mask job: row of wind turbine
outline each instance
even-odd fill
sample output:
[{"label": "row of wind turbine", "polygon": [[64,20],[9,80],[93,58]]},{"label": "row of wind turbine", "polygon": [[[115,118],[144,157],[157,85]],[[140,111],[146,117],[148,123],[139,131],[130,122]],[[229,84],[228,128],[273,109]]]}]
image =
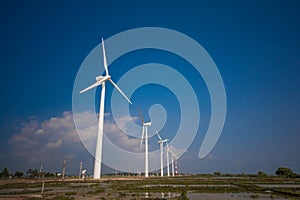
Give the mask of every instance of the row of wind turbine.
[{"label": "row of wind turbine", "polygon": [[[98,122],[98,130],[96,144],[95,159],[94,166],[94,170],[93,179],[100,179],[101,175],[102,148],[103,138],[104,114],[105,87],[106,82],[109,81],[121,94],[131,105],[132,103],[130,100],[117,85],[111,78],[108,71],[108,67],[106,58],[105,47],[103,37],[102,39],[103,64],[105,69],[105,76],[100,76],[102,75],[96,77],[96,81],[95,83],[80,91],[79,93],[83,93],[91,89],[101,85],[102,87],[100,99],[99,119]],[[142,123],[142,136],[141,138],[140,149],[142,145],[144,139],[145,141],[145,177],[148,177],[149,173],[148,150],[148,128],[153,123],[149,122],[145,122],[142,114],[140,110],[139,111],[140,116]],[[159,138],[160,149],[161,157],[161,176],[163,176],[163,144],[166,143],[167,149],[166,147],[167,153],[167,175],[170,176],[169,167],[169,152],[168,139],[163,140],[157,131],[156,132]],[[174,176],[173,154],[172,152],[172,175]]]}]

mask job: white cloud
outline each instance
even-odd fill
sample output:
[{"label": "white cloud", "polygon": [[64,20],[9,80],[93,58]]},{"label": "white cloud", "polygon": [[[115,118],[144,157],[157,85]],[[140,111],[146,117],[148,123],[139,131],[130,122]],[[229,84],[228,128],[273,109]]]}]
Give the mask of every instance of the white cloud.
[{"label": "white cloud", "polygon": [[44,132],[44,130],[42,129],[37,129],[35,133],[38,134],[43,134]]},{"label": "white cloud", "polygon": [[218,157],[214,154],[213,153],[209,153],[206,157],[205,159],[210,160],[216,160],[217,158]]},{"label": "white cloud", "polygon": [[62,141],[63,140],[59,139],[55,142],[50,142],[45,145],[45,147],[52,148],[57,148],[61,147]]},{"label": "white cloud", "polygon": [[[30,120],[20,123],[16,133],[9,139],[10,150],[8,156],[7,154],[6,162],[10,162],[21,165],[28,168],[39,165],[42,163],[47,163],[54,166],[56,163],[60,163],[63,159],[72,159],[76,157],[71,155],[82,154],[87,153],[83,146],[81,145],[80,140],[74,126],[73,117],[71,112],[64,112],[61,116],[55,117],[42,121],[32,116]],[[60,167],[61,163],[57,166]]]},{"label": "white cloud", "polygon": [[[122,132],[122,130],[126,130],[126,124],[133,118],[129,116],[118,119],[119,124],[122,126],[121,128],[116,124],[107,118],[111,115],[107,113],[105,115],[104,134],[109,138],[112,143],[125,150],[133,152],[140,152],[139,147],[140,139],[138,138],[129,137],[126,133]],[[91,150],[89,151],[94,151],[96,143],[96,138],[98,130],[98,124],[95,120],[95,113],[91,112],[76,113],[75,116],[80,138],[85,145]]]},{"label": "white cloud", "polygon": [[[93,124],[91,119],[95,117],[95,114],[91,112],[85,112],[76,114],[81,124],[80,137],[78,134],[73,121],[73,114],[67,110],[60,116],[53,117],[47,120],[42,121],[33,116],[27,121],[20,123],[15,134],[9,139],[10,152],[7,156],[6,161],[14,162],[16,166],[17,164],[23,165],[27,169],[33,166],[38,166],[42,163],[50,163],[60,169],[62,160],[67,159],[67,160],[80,159],[78,156],[88,155],[88,152],[81,143],[92,146],[92,154],[94,151],[95,141],[99,124]],[[118,126],[108,119],[105,119],[104,131],[106,136],[116,145],[125,150],[133,152],[140,152],[139,146],[140,144],[140,139],[129,137],[124,133],[121,130]],[[122,122],[122,126],[126,126],[126,122],[132,119],[129,117],[123,117],[120,121]],[[104,116],[108,117],[109,113]]]},{"label": "white cloud", "polygon": [[[105,133],[110,140],[119,147],[125,150],[133,152],[140,152],[140,138],[136,138],[130,137],[123,132],[121,130],[116,124],[109,122],[107,123],[106,123],[104,127]],[[133,119],[129,116],[127,117],[123,117],[120,119],[119,120],[120,124],[124,127],[122,127],[123,130],[127,130],[126,127],[126,123]]]}]

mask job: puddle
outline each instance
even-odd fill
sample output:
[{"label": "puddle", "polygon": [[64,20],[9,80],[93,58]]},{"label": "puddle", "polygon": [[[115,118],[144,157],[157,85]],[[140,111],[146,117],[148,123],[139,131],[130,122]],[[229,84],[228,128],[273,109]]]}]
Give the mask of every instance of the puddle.
[{"label": "puddle", "polygon": [[298,184],[258,184],[256,185],[260,187],[271,188],[300,188],[300,184],[296,185]]},{"label": "puddle", "polygon": [[247,193],[194,193],[190,192],[189,194],[188,192],[188,198],[191,200],[205,199],[206,200],[251,200],[255,199],[264,200],[271,200],[269,199],[276,200],[286,200],[285,198],[277,197],[270,194],[265,194]]},{"label": "puddle", "polygon": [[145,188],[160,187],[173,187],[171,188],[185,187],[185,185],[178,185],[172,184],[174,185],[170,184],[155,184],[151,185],[144,185],[140,187]]},{"label": "puddle", "polygon": [[203,184],[199,184],[197,185],[188,185],[191,187],[238,187],[235,185],[226,184],[220,185],[222,184],[219,185],[215,185],[217,184],[213,185],[208,184],[204,185],[205,184],[201,185]]},{"label": "puddle", "polygon": [[[178,188],[184,188],[185,186],[186,185],[172,184],[154,184],[150,185],[144,185],[139,187],[146,188],[161,187]],[[236,185],[224,184],[192,184],[194,185],[189,185],[189,187],[237,187]]]},{"label": "puddle", "polygon": [[20,189],[12,188],[10,189],[2,189],[0,190],[0,194],[8,194],[12,193],[10,194],[17,193],[25,193],[23,192],[28,193],[29,191],[32,192],[41,191],[41,188],[28,188]]}]

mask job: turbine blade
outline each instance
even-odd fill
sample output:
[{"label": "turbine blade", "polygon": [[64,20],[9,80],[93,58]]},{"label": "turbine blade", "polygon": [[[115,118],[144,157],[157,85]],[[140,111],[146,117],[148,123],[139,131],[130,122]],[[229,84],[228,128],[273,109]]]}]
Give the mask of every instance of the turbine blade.
[{"label": "turbine blade", "polygon": [[144,125],[142,128],[142,135],[141,139],[140,148],[141,149],[144,135]]},{"label": "turbine blade", "polygon": [[132,103],[129,99],[122,91],[110,78],[109,80],[112,84],[123,96],[131,105]]},{"label": "turbine blade", "polygon": [[102,43],[103,57],[104,66],[106,73],[106,75],[110,75],[108,73],[108,69],[106,57],[105,48],[103,37],[102,38]]},{"label": "turbine blade", "polygon": [[103,80],[99,80],[101,81],[98,81],[95,83],[80,91],[79,93],[82,93],[87,91],[102,84],[103,82]]},{"label": "turbine blade", "polygon": [[142,113],[140,109],[140,107],[138,107],[138,111],[140,116],[140,118],[142,121],[142,125],[144,125],[144,119],[142,115]]},{"label": "turbine blade", "polygon": [[155,129],[157,135],[159,139],[159,140],[163,142],[163,141],[159,134],[157,130]]}]

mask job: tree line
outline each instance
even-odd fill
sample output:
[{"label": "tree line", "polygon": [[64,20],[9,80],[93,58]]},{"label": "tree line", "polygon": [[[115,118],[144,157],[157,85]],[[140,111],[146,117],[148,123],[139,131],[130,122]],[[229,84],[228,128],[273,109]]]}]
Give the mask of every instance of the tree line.
[{"label": "tree line", "polygon": [[[44,172],[40,172],[36,169],[31,169],[31,168],[26,171],[27,176],[26,177],[32,178],[43,177],[53,177],[57,176],[57,173]],[[15,173],[10,173],[8,169],[9,168],[4,168],[0,173],[0,178],[20,178],[25,177],[25,174],[24,172],[19,171],[13,172]]]},{"label": "tree line", "polygon": [[[278,168],[275,172],[276,175],[280,177],[289,178],[300,178],[300,174],[298,174],[294,172],[289,168],[285,167],[278,167]],[[257,174],[243,174],[245,173],[237,174],[221,174],[221,172],[214,172],[213,176],[227,176],[244,177],[250,176],[255,177],[268,177],[269,175],[262,171],[258,171]]]},{"label": "tree line", "polygon": [[6,168],[5,167],[2,171],[1,173],[0,171],[0,177],[2,178],[17,177],[23,177],[24,175],[24,173],[19,171],[16,171],[14,174],[9,172],[10,171]]},{"label": "tree line", "polygon": [[[276,175],[280,177],[289,178],[300,178],[300,175],[294,172],[289,168],[285,167],[278,167],[278,168],[275,172]],[[26,171],[27,176],[26,177],[32,178],[45,177],[56,177],[59,175],[56,173],[44,172],[40,172],[36,169],[31,169],[31,168]],[[11,174],[7,168],[4,168],[0,173],[0,178],[20,178],[25,177],[24,172],[18,171],[12,173]],[[243,174],[238,174],[234,175],[234,176],[251,176],[264,177],[268,177],[268,175],[262,171],[258,171],[257,175],[252,175],[241,173]],[[221,172],[214,172],[213,176],[233,176],[233,175],[229,174],[221,174]]]}]

